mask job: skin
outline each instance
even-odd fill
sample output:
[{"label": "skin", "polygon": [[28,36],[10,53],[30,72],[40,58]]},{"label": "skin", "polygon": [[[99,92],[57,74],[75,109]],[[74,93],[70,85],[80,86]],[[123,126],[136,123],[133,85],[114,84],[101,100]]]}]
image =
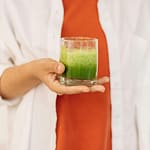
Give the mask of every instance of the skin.
[{"label": "skin", "polygon": [[42,83],[44,83],[51,91],[55,92],[59,95],[68,94],[74,94],[90,92],[104,92],[105,88],[103,84],[109,82],[109,78],[108,77],[104,77],[98,80],[98,85],[95,85],[91,87],[83,86],[67,86],[59,84],[59,83],[56,77],[56,74],[61,74],[63,73],[65,69],[64,65],[59,62],[56,61],[48,58],[49,59],[46,58],[42,59],[36,60],[25,64],[6,69],[2,75],[0,79],[0,95],[4,98],[10,100],[23,95],[30,90],[36,86]]}]

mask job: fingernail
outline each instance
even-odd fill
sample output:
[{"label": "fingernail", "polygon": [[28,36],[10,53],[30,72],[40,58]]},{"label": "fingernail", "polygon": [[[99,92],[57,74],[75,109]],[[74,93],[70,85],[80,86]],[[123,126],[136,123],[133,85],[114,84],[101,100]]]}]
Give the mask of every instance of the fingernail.
[{"label": "fingernail", "polygon": [[102,90],[103,94],[105,92],[105,88],[103,88]]},{"label": "fingernail", "polygon": [[58,64],[57,68],[57,72],[60,73],[62,73],[62,65],[60,64]]},{"label": "fingernail", "polygon": [[100,87],[102,88],[98,89],[99,92],[103,92],[104,93],[105,92],[105,88],[104,87]]},{"label": "fingernail", "polygon": [[105,78],[106,82],[109,82],[110,81],[109,77],[107,77]]}]

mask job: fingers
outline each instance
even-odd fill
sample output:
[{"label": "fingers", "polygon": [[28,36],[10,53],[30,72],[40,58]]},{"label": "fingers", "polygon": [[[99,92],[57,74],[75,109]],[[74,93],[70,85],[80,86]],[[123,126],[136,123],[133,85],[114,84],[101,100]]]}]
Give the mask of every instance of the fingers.
[{"label": "fingers", "polygon": [[40,59],[36,61],[35,61],[38,67],[38,68],[42,68],[43,71],[43,68],[46,72],[47,73],[51,73],[62,74],[64,72],[65,68],[65,66],[61,63],[52,59],[48,58],[43,58],[45,59]]},{"label": "fingers", "polygon": [[97,84],[102,84],[110,82],[109,81],[109,77],[105,76],[106,77],[103,77],[97,80]]},{"label": "fingers", "polygon": [[64,72],[65,68],[63,64],[55,61],[51,61],[53,62],[49,63],[49,72],[58,74],[62,74]]},{"label": "fingers", "polygon": [[46,80],[42,81],[49,87],[49,89],[55,92],[59,95],[68,94],[76,94],[90,92],[90,89],[86,86],[69,86],[61,85],[57,79],[56,81],[56,74],[52,74],[50,73],[48,77],[44,79]]},{"label": "fingers", "polygon": [[95,85],[91,87],[90,90],[92,92],[100,92],[104,93],[105,91],[105,87],[102,85]]},{"label": "fingers", "polygon": [[[77,94],[91,92],[105,92],[105,87],[102,85],[95,85],[91,87],[83,86],[69,86],[61,85],[56,79],[55,81],[56,75],[50,75],[49,81],[49,85],[51,89],[52,90],[57,93],[59,94],[57,95],[70,94]],[[101,83],[105,83],[108,82],[108,78],[104,78],[99,80]]]},{"label": "fingers", "polygon": [[104,93],[105,91],[105,87],[102,85],[95,85],[91,87],[81,86],[70,86],[60,85],[58,81],[57,90],[52,89],[57,93],[59,94],[57,95],[70,94],[77,94],[91,92],[100,92]]},{"label": "fingers", "polygon": [[85,93],[90,92],[90,88],[85,86],[69,86],[61,85],[58,81],[54,81],[56,82],[51,83],[51,89],[60,95],[67,94],[74,94]]},{"label": "fingers", "polygon": [[59,95],[66,94],[76,94],[90,92],[105,92],[105,87],[102,85],[104,84],[108,82],[109,82],[109,77],[103,77],[99,79],[96,81],[96,85],[91,86],[93,87],[81,86],[69,86],[61,85],[56,78],[56,74],[62,74],[64,72],[65,68],[65,66],[61,63],[54,60],[47,58],[49,59],[44,59],[38,60],[36,64],[37,68],[41,68],[36,70],[38,70],[35,74],[38,78],[39,79],[49,87],[49,89],[59,94]]},{"label": "fingers", "polygon": [[61,86],[60,84],[59,89],[56,90],[61,91],[58,93],[65,94],[77,94],[90,92],[90,89],[88,87],[84,86],[71,86],[69,87],[65,86]]},{"label": "fingers", "polygon": [[62,74],[64,72],[65,68],[63,64],[62,63],[58,63],[56,69],[55,73],[60,74]]},{"label": "fingers", "polygon": [[103,84],[110,82],[109,81],[109,77],[105,76],[106,77],[103,77],[97,80],[97,81],[96,85],[92,86],[91,88],[91,92],[100,92],[104,93],[105,92],[105,88]]},{"label": "fingers", "polygon": [[104,77],[98,80],[98,84],[96,85],[91,86],[93,87],[88,87],[83,85],[79,86],[69,86],[61,85],[57,79],[56,81],[56,74],[54,74],[50,73],[46,80],[44,82],[51,90],[55,92],[59,95],[68,94],[77,94],[91,92],[100,92],[104,93],[105,92],[105,88],[103,84],[102,86],[102,84],[109,82],[109,78],[108,77]]}]

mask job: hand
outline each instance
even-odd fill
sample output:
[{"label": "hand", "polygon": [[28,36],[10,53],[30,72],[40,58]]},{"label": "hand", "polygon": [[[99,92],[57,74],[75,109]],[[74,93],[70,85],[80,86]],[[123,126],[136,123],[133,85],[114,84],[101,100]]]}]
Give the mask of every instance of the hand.
[{"label": "hand", "polygon": [[32,67],[33,67],[34,67],[34,71],[31,67],[32,71],[32,75],[36,78],[38,79],[46,85],[47,85],[48,88],[54,92],[55,92],[59,95],[68,94],[76,94],[90,92],[104,92],[105,90],[105,88],[103,84],[109,82],[109,78],[107,77],[100,78],[97,82],[97,85],[93,85],[92,87],[83,86],[69,86],[61,85],[57,79],[56,76],[56,74],[62,74],[64,72],[65,68],[63,64],[51,59],[42,59],[31,62],[32,63],[33,63]]}]

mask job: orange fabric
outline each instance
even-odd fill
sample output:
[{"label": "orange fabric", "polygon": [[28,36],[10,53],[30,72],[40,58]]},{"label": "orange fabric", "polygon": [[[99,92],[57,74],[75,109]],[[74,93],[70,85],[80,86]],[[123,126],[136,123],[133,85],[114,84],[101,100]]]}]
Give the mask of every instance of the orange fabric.
[{"label": "orange fabric", "polygon": [[[72,95],[57,96],[57,118],[58,116],[56,134],[57,132],[57,150],[111,150],[111,116],[110,93],[110,85],[106,84],[106,93],[91,93]],[[107,45],[105,35],[103,31],[99,22],[98,15],[97,4],[97,0],[63,0],[64,8],[65,10],[63,27],[62,32],[62,36],[76,36],[97,37],[99,40],[99,67],[98,76],[100,77],[105,76],[109,76],[109,67]]]}]

